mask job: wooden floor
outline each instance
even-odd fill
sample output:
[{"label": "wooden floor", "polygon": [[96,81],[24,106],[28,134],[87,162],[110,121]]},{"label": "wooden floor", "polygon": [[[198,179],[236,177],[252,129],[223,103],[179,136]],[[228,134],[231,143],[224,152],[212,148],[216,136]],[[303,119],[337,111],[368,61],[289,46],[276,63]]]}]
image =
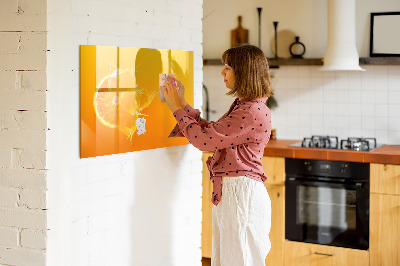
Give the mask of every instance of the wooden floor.
[{"label": "wooden floor", "polygon": [[203,256],[202,261],[202,266],[211,266],[211,259],[209,258],[204,258]]}]

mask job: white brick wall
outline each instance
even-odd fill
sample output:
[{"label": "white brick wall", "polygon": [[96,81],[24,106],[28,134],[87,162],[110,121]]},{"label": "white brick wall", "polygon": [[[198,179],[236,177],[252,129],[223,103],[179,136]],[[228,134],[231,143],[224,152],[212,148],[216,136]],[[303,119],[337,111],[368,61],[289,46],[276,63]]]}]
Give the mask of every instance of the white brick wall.
[{"label": "white brick wall", "polygon": [[45,265],[46,233],[47,222],[46,201],[46,140],[47,125],[46,120],[46,46],[47,39],[46,30],[46,7],[47,1],[3,0],[0,5],[0,135],[0,265]]},{"label": "white brick wall", "polygon": [[[48,171],[48,214],[47,264],[60,266],[81,265],[116,265],[120,266],[141,265],[201,265],[201,166],[201,153],[190,145],[83,159],[79,159],[79,45],[84,44],[186,50],[194,50],[195,65],[195,107],[201,106],[202,66],[202,0],[150,0],[146,1],[132,0],[59,0],[48,2],[48,44],[47,89],[48,121],[46,167]],[[31,81],[39,84],[43,81],[40,76]]]}]

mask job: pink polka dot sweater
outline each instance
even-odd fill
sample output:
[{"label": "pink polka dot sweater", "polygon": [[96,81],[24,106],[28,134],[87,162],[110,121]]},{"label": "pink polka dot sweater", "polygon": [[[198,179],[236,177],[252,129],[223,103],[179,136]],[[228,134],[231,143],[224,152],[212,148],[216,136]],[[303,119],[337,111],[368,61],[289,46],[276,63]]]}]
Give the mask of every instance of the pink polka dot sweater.
[{"label": "pink polka dot sweater", "polygon": [[270,111],[266,105],[267,97],[263,98],[235,100],[228,111],[217,122],[209,122],[200,117],[200,110],[193,109],[189,104],[184,109],[180,109],[174,112],[174,116],[178,123],[172,131],[169,137],[186,137],[191,144],[202,151],[214,151],[214,155],[208,158],[207,163],[213,185],[213,193],[211,201],[214,205],[218,205],[222,197],[221,181],[224,176],[245,176],[259,181],[264,182],[267,178],[264,172],[261,161],[263,155],[264,149],[270,139],[271,121]]}]

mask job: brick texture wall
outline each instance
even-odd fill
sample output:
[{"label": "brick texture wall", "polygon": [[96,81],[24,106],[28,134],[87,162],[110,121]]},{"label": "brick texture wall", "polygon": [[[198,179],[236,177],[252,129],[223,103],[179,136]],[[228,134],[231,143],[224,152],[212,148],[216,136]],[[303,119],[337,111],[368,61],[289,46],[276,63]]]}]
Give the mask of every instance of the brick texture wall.
[{"label": "brick texture wall", "polygon": [[79,159],[79,45],[84,44],[188,50],[195,51],[195,107],[202,107],[202,0],[152,0],[148,1],[128,0],[60,0],[50,1],[2,0],[0,7],[0,265],[66,265],[201,265],[200,237],[201,229],[201,182],[202,174],[201,153],[189,145],[84,159]]},{"label": "brick texture wall", "polygon": [[46,0],[37,0],[34,4],[28,1],[3,0],[0,5],[0,172],[0,265],[45,265],[47,216],[46,205],[46,138],[47,124],[46,101],[46,45],[47,38],[46,27]]}]

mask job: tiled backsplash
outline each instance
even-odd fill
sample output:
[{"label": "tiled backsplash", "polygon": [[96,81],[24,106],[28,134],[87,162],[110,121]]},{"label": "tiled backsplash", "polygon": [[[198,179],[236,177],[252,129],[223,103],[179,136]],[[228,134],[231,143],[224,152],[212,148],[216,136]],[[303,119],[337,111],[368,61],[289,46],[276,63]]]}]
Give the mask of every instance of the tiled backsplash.
[{"label": "tiled backsplash", "polygon": [[[376,137],[379,144],[400,144],[400,66],[392,66],[364,65],[365,71],[342,71],[324,72],[319,70],[320,66],[282,66],[278,69],[270,69],[273,76],[273,86],[278,107],[272,111],[272,127],[277,129],[277,137],[284,139],[300,139],[307,136],[316,135],[336,135],[340,138],[355,137]],[[227,110],[233,99],[224,95],[227,90],[219,73],[223,66],[205,66],[204,71],[204,83],[210,91],[210,109],[217,111],[210,115],[210,120],[216,120]]]}]

